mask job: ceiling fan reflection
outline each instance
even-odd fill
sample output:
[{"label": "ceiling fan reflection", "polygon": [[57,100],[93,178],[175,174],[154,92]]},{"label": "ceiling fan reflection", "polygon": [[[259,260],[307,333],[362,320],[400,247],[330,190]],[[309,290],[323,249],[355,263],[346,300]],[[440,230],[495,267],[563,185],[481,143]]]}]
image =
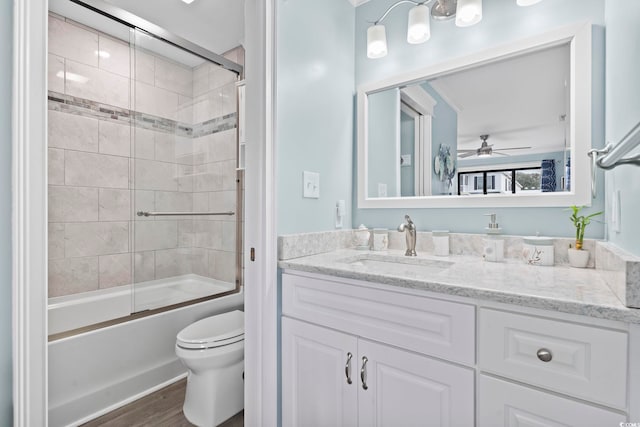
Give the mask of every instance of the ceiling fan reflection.
[{"label": "ceiling fan reflection", "polygon": [[479,135],[482,142],[480,147],[476,149],[464,149],[458,150],[458,158],[465,158],[473,156],[482,157],[488,157],[493,155],[493,154],[505,156],[511,155],[502,151],[520,150],[525,149],[530,149],[533,147],[507,147],[494,150],[493,148],[493,144],[488,145],[487,140],[489,138],[489,134]]}]

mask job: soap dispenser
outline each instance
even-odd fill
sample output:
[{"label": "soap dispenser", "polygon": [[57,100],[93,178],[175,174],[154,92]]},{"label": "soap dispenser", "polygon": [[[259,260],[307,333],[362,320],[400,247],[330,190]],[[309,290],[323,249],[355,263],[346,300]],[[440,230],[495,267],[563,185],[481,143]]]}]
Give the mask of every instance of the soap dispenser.
[{"label": "soap dispenser", "polygon": [[502,262],[504,259],[504,241],[501,236],[499,236],[501,230],[496,220],[496,216],[495,212],[490,214],[485,214],[486,216],[490,216],[490,222],[486,228],[487,232],[487,235],[484,240],[484,245],[483,256],[486,261],[495,262]]}]

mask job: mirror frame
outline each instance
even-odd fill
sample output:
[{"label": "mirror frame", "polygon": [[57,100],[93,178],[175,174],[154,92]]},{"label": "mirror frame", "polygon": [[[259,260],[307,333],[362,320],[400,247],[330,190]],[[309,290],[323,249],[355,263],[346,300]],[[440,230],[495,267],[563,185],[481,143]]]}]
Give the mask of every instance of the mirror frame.
[{"label": "mirror frame", "polygon": [[[518,207],[562,207],[574,205],[591,205],[591,181],[589,177],[589,159],[587,153],[592,144],[592,26],[590,22],[564,26],[536,36],[504,44],[482,51],[370,83],[359,85],[357,92],[357,176],[358,208],[435,208]],[[454,196],[447,195],[431,196],[374,198],[367,195],[368,168],[367,161],[368,156],[367,135],[368,94],[382,91],[403,85],[410,84],[524,54],[564,44],[569,44],[571,77],[570,86],[570,118],[569,137],[572,156],[571,167],[572,191],[548,193],[541,195],[511,194]]]}]

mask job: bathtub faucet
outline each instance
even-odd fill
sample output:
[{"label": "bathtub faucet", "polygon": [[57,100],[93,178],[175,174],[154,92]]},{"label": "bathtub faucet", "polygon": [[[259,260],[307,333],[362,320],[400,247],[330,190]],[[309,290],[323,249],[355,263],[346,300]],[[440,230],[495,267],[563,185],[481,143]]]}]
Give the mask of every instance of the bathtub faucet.
[{"label": "bathtub faucet", "polygon": [[418,256],[415,250],[416,242],[416,226],[408,215],[405,215],[405,220],[406,222],[399,225],[398,230],[400,232],[405,232],[406,242],[407,248],[404,256]]}]

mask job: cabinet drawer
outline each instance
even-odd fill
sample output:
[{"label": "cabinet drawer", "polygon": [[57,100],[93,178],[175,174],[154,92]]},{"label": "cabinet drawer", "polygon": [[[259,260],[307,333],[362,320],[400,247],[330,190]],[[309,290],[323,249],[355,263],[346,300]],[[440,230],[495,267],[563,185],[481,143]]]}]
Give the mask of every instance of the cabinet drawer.
[{"label": "cabinet drawer", "polygon": [[282,275],[282,310],[284,315],[304,320],[356,335],[418,352],[468,364],[473,364],[475,360],[475,306],[456,303],[332,281],[287,274]]},{"label": "cabinet drawer", "polygon": [[498,374],[528,383],[621,409],[626,407],[627,333],[549,319],[510,313],[481,308],[479,318],[479,365],[482,370]]},{"label": "cabinet drawer", "polygon": [[478,427],[523,426],[550,427],[567,426],[586,427],[617,426],[626,421],[626,416],[593,406],[563,398],[550,394],[483,375],[479,379],[478,420]]}]

